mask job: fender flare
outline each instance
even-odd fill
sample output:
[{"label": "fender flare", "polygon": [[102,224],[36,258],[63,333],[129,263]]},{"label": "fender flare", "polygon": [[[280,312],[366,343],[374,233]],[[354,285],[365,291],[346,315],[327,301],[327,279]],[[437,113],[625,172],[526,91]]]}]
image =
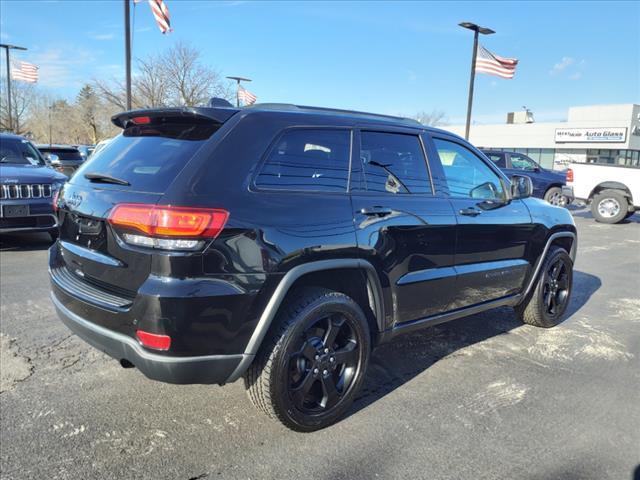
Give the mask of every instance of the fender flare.
[{"label": "fender flare", "polygon": [[276,288],[262,313],[245,349],[242,360],[235,370],[226,381],[233,382],[242,376],[253,360],[287,294],[298,279],[307,274],[315,272],[342,269],[356,269],[363,270],[367,279],[367,290],[371,292],[376,320],[379,332],[383,330],[384,314],[383,292],[377,272],[371,263],[365,260],[354,258],[346,258],[342,259],[322,260],[299,265],[286,272]]},{"label": "fender flare", "polygon": [[521,298],[520,303],[528,296],[534,286],[539,274],[544,260],[554,240],[558,238],[570,238],[573,240],[570,253],[569,254],[573,263],[575,263],[575,261],[577,250],[577,236],[574,232],[566,231],[553,233],[548,238],[543,251],[536,262],[533,272],[525,289],[520,296]]}]

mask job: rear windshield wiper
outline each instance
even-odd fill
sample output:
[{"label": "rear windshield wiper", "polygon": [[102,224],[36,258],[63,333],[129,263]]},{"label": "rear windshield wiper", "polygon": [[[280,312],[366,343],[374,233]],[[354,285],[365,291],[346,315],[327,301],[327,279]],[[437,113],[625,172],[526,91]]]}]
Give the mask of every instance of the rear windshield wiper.
[{"label": "rear windshield wiper", "polygon": [[84,174],[85,178],[93,182],[108,183],[128,186],[132,185],[128,181],[121,179],[105,174],[94,172],[89,172]]}]

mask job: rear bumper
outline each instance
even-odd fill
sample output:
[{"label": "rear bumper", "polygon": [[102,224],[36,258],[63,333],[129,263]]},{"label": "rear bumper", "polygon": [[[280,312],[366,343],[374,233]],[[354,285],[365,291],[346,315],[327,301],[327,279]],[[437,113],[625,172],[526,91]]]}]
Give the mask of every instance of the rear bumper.
[{"label": "rear bumper", "polygon": [[568,202],[566,203],[571,203],[575,198],[574,194],[573,187],[564,185],[562,188],[562,195],[567,198]]},{"label": "rear bumper", "polygon": [[174,357],[155,354],[147,351],[131,337],[105,328],[95,324],[83,318],[66,308],[52,291],[51,298],[59,317],[69,329],[88,343],[119,361],[126,360],[135,366],[146,376],[151,379],[174,384],[188,384],[199,383],[204,384],[225,383],[234,381],[243,373],[236,370],[244,359],[244,365],[249,360],[245,354],[229,355],[214,355],[183,357]]}]

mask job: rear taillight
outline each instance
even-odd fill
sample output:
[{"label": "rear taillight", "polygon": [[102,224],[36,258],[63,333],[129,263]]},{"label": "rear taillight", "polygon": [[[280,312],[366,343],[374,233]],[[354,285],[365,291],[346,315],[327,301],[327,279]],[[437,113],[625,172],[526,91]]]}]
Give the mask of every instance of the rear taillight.
[{"label": "rear taillight", "polygon": [[[159,206],[143,204],[120,204],[113,209],[108,219],[112,225],[129,231],[123,233],[123,239],[128,243],[148,247],[175,250],[195,250],[202,247],[205,239],[213,239],[217,237],[226,224],[229,214],[226,210],[218,209],[163,206]],[[134,233],[139,232],[145,235]]]},{"label": "rear taillight", "polygon": [[574,173],[572,169],[570,167],[566,172],[566,182],[573,182],[574,180]]},{"label": "rear taillight", "polygon": [[169,350],[171,343],[171,337],[167,335],[154,334],[149,332],[147,332],[140,330],[136,330],[136,336],[142,345],[148,348],[163,351]]}]

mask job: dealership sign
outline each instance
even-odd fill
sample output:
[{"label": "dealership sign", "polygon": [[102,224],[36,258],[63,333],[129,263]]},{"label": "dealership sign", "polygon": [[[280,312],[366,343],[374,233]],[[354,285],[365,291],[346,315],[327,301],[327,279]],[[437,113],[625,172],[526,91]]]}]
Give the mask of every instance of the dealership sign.
[{"label": "dealership sign", "polygon": [[611,128],[560,128],[555,130],[555,143],[583,143],[616,142],[626,142],[627,127],[613,127]]}]

